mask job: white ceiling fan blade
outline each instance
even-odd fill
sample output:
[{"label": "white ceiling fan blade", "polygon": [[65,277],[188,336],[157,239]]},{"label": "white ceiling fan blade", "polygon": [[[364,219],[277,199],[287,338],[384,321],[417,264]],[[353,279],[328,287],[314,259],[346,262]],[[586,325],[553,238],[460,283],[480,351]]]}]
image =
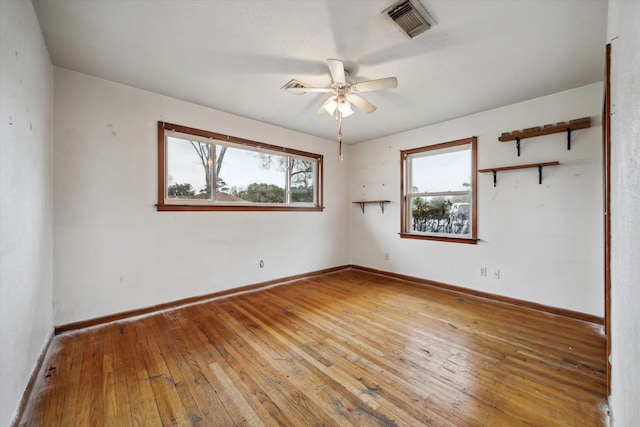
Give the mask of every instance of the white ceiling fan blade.
[{"label": "white ceiling fan blade", "polygon": [[348,94],[347,97],[348,101],[362,110],[367,113],[371,113],[375,111],[377,107],[368,101],[358,95],[354,94]]},{"label": "white ceiling fan blade", "polygon": [[352,86],[356,91],[361,92],[374,91],[395,88],[397,88],[398,82],[396,77],[389,77],[375,80],[371,80],[354,83]]},{"label": "white ceiling fan blade", "polygon": [[341,86],[346,83],[346,77],[343,62],[339,60],[335,59],[327,59],[327,61],[333,81],[336,84]]},{"label": "white ceiling fan blade", "polygon": [[304,87],[300,87],[302,88],[286,88],[285,90],[292,93],[302,94],[305,93],[334,93],[334,90],[330,88],[305,87]]}]

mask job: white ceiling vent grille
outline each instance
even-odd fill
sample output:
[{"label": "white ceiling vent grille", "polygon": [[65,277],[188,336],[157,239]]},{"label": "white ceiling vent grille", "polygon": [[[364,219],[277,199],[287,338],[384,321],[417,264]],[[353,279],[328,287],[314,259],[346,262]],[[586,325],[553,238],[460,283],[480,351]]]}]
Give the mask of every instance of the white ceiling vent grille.
[{"label": "white ceiling vent grille", "polygon": [[[293,79],[280,88],[284,90],[292,88],[296,89],[305,88],[309,86],[295,79]],[[300,95],[304,94],[304,92],[299,92],[298,95]]]},{"label": "white ceiling vent grille", "polygon": [[412,38],[428,30],[435,21],[418,1],[401,0],[390,7],[383,12],[400,30],[410,38]]},{"label": "white ceiling vent grille", "polygon": [[282,89],[297,88],[302,88],[307,87],[305,84],[297,80],[293,79],[280,88]]}]

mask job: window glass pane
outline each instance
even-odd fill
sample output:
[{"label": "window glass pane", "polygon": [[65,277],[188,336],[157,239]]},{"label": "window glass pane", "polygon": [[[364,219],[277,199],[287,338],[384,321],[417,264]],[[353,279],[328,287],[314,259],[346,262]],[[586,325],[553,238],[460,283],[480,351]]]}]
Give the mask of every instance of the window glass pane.
[{"label": "window glass pane", "polygon": [[315,161],[292,158],[291,171],[291,203],[314,203],[314,191]]},{"label": "window glass pane", "polygon": [[158,122],[159,142],[158,152],[160,168],[158,172],[162,181],[158,190],[158,211],[182,210],[213,211],[217,210],[260,211],[284,211],[288,210],[317,211],[322,210],[320,189],[323,183],[317,181],[322,177],[322,155],[292,149],[162,122]]},{"label": "window glass pane", "polygon": [[411,158],[411,193],[443,192],[450,191],[469,191],[471,183],[471,149],[467,149],[450,152],[443,152],[439,150],[435,150],[429,154]]},{"label": "window glass pane", "polygon": [[400,152],[403,159],[403,201],[401,207],[401,237],[474,244],[477,242],[477,216],[475,210],[477,137],[472,137],[413,149]]},{"label": "window glass pane", "polygon": [[168,136],[167,141],[167,199],[211,200],[210,182],[211,172],[210,168],[213,151],[213,145],[196,141],[192,141]]},{"label": "window glass pane", "polygon": [[216,151],[217,165],[217,184],[216,201],[228,202],[276,203],[281,204],[286,203],[286,174],[287,158],[276,154],[246,150],[229,146],[217,145]]},{"label": "window glass pane", "polygon": [[436,233],[454,235],[467,238],[470,234],[470,195],[458,195],[454,196],[411,197],[409,232]]}]

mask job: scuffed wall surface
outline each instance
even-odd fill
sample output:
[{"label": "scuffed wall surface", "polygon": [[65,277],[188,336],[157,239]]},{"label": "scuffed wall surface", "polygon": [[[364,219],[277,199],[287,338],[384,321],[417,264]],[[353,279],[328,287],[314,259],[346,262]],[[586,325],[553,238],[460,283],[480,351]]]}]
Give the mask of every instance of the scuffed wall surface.
[{"label": "scuffed wall surface", "polygon": [[52,103],[52,69],[48,54],[32,4],[28,1],[0,1],[0,329],[0,425],[8,425],[13,417],[31,374],[52,329],[52,169],[51,165]]},{"label": "scuffed wall surface", "polygon": [[[348,264],[348,163],[338,161],[336,143],[206,108],[185,102],[55,67],[54,199],[55,203],[55,323],[59,325],[313,271]],[[154,205],[157,201],[157,124],[158,120],[324,155],[324,212],[157,212]],[[259,260],[264,260],[264,268],[260,268]]]},{"label": "scuffed wall surface", "polygon": [[[351,194],[353,200],[391,200],[383,214],[373,206],[368,207],[364,215],[354,206],[351,213],[351,241],[352,263],[491,293],[595,315],[603,317],[603,271],[602,164],[601,130],[602,84],[598,83],[352,146],[351,156]],[[491,173],[478,174],[478,244],[474,245],[400,238],[400,151],[464,138],[478,136],[478,169],[552,161],[560,161],[560,166],[543,168],[543,183],[538,185],[538,169],[524,169],[499,173],[494,188]],[[586,117],[591,117],[592,127],[572,132],[572,149],[567,151],[566,132],[522,140],[521,157],[516,154],[515,142],[500,143],[497,138],[504,132]],[[487,277],[480,276],[481,266],[488,269]],[[492,271],[498,269],[500,279],[492,279]]]},{"label": "scuffed wall surface", "polygon": [[612,97],[611,136],[611,216],[612,223],[611,258],[611,291],[612,309],[611,313],[612,343],[611,363],[612,367],[611,390],[611,405],[614,425],[622,427],[635,426],[640,418],[640,406],[638,402],[640,391],[640,286],[640,223],[638,213],[640,209],[640,104],[640,24],[640,1],[610,1],[608,35],[612,46],[611,93]]}]

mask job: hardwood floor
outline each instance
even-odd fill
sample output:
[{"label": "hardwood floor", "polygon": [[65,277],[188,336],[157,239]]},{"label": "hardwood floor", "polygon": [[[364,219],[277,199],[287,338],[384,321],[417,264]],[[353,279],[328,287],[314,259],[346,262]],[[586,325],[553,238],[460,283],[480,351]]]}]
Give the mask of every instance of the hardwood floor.
[{"label": "hardwood floor", "polygon": [[55,337],[20,426],[127,426],[194,425],[201,426],[264,425],[317,426],[321,425],[444,426],[605,426],[606,399],[605,339],[598,325],[414,284],[355,270],[345,270],[251,293],[247,293],[129,321],[123,321]]}]

